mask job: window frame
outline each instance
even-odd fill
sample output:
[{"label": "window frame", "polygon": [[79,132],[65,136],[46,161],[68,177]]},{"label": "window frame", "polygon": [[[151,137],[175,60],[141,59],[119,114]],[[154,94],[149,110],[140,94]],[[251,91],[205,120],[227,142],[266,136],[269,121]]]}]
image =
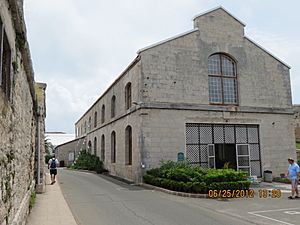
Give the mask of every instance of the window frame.
[{"label": "window frame", "polygon": [[127,110],[131,108],[132,104],[132,86],[131,82],[128,82],[125,87],[125,109]]},{"label": "window frame", "polygon": [[112,131],[111,136],[111,164],[116,163],[116,132],[114,131]]},{"label": "window frame", "polygon": [[132,141],[132,127],[129,125],[128,125],[125,130],[125,165],[130,165],[128,166],[132,165],[133,154]]},{"label": "window frame", "polygon": [[105,105],[103,104],[101,108],[101,124],[105,123]]},{"label": "window frame", "polygon": [[111,118],[114,118],[116,115],[116,97],[114,94],[111,99]]},{"label": "window frame", "polygon": [[97,126],[98,118],[98,114],[96,110],[94,113],[94,128],[98,127]]},{"label": "window frame", "polygon": [[[217,53],[210,55],[208,58],[208,87],[209,97],[208,95],[210,105],[232,105],[236,106],[239,105],[239,94],[238,87],[239,89],[238,80],[238,72],[237,63],[235,59],[228,55],[223,53]],[[222,101],[220,102],[212,102],[210,99],[210,77],[213,77],[220,78],[221,82],[220,81],[221,91],[221,97]],[[235,93],[236,101],[235,103],[225,102],[224,91],[224,80],[226,79],[230,79],[234,80],[235,84]],[[211,74],[210,72],[210,68],[209,61],[210,57],[216,56],[216,54],[219,58],[220,63],[219,66],[220,74]],[[224,75],[223,66],[223,58],[225,58],[232,62],[234,66],[234,72],[235,76]]]}]

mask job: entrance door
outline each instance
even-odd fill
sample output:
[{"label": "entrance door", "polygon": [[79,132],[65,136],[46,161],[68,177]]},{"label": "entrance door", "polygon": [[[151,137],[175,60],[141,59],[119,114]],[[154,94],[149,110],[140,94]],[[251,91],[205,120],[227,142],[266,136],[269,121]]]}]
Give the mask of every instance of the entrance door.
[{"label": "entrance door", "polygon": [[237,169],[236,147],[235,145],[236,144],[215,144],[215,160],[216,168],[219,169],[226,168]]}]

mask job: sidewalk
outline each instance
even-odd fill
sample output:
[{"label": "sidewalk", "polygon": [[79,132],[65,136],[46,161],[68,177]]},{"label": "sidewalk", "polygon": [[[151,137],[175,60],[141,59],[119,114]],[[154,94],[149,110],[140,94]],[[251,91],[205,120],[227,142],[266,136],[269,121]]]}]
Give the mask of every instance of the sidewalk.
[{"label": "sidewalk", "polygon": [[58,180],[54,185],[50,185],[50,176],[48,172],[46,175],[47,180],[46,185],[46,192],[42,194],[37,194],[36,201],[27,220],[27,225],[77,225],[77,224],[71,212],[69,207],[66,202],[61,191]]}]

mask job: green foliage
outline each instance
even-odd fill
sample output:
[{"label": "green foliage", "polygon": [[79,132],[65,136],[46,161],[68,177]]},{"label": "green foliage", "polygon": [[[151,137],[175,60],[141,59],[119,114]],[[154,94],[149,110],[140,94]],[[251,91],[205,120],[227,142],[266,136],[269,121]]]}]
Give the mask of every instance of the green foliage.
[{"label": "green foliage", "polygon": [[236,171],[232,169],[211,169],[205,170],[199,167],[194,166],[186,162],[178,162],[166,161],[168,162],[163,162],[161,167],[152,169],[148,171],[144,176],[144,182],[176,191],[181,191],[195,193],[206,193],[210,189],[222,189],[222,187],[227,190],[228,189],[234,190],[239,189],[248,189],[250,184],[247,180],[247,174],[241,171]]},{"label": "green foliage", "polygon": [[53,157],[52,156],[48,154],[46,155],[45,156],[45,164],[48,164],[49,160]]},{"label": "green foliage", "polygon": [[300,149],[300,142],[297,142],[296,144],[296,148],[299,149]]},{"label": "green foliage", "polygon": [[285,183],[290,184],[291,182],[288,178],[274,177],[273,180],[275,182]]},{"label": "green foliage", "polygon": [[250,181],[236,181],[234,182],[219,182],[211,183],[208,187],[209,190],[244,190],[249,189],[250,183]]},{"label": "green foliage", "polygon": [[92,155],[84,150],[83,149],[80,154],[74,165],[73,164],[74,169],[79,169],[95,171],[98,173],[101,173],[105,171],[103,163],[99,158],[98,156]]},{"label": "green foliage", "polygon": [[29,210],[30,212],[33,207],[35,203],[36,197],[36,193],[34,192],[33,191],[30,197],[29,204]]},{"label": "green foliage", "polygon": [[15,61],[13,61],[12,63],[14,74],[18,73],[18,68],[19,70],[18,63]]}]

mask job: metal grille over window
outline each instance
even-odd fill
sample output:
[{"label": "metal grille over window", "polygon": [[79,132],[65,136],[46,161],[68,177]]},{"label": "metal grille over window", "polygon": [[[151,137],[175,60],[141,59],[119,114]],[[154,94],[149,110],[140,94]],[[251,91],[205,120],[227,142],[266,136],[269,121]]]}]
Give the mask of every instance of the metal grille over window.
[{"label": "metal grille over window", "polygon": [[209,85],[209,99],[210,103],[223,104],[238,104],[237,95],[237,83],[236,64],[233,59],[223,54],[215,54],[210,56],[208,60]]},{"label": "metal grille over window", "polygon": [[216,124],[204,124],[188,123],[186,126],[186,153],[187,159],[191,164],[206,168],[211,168],[215,167],[218,168],[218,156],[230,153],[232,155],[236,169],[246,171],[244,172],[261,177],[261,156],[260,152],[259,129],[258,125],[246,125],[238,124],[240,125]]}]

